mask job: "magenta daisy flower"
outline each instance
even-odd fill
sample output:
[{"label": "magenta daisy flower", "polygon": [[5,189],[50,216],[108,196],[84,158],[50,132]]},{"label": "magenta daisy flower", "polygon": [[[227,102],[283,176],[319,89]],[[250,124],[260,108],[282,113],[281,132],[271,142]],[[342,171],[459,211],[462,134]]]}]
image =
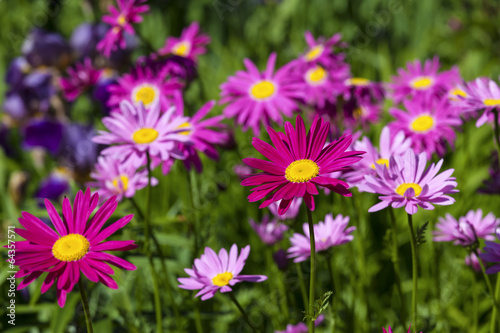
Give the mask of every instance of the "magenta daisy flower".
[{"label": "magenta daisy flower", "polygon": [[110,15],[103,16],[102,21],[110,25],[111,27],[101,41],[97,45],[97,50],[102,52],[106,57],[110,56],[111,52],[119,47],[123,49],[126,45],[124,34],[126,32],[132,35],[135,34],[135,30],[133,29],[132,24],[143,22],[141,14],[149,10],[149,6],[143,4],[147,0],[117,0],[118,8],[110,5],[108,8]]},{"label": "magenta daisy flower", "polygon": [[[494,265],[486,269],[486,274],[494,274],[500,272],[500,243],[490,241],[486,241],[485,244],[486,245],[483,249],[484,253],[482,253],[478,256],[484,261],[496,263]],[[500,239],[500,229],[497,228],[496,235],[499,241]]]},{"label": "magenta daisy flower", "polygon": [[[340,214],[335,217],[334,219],[332,214],[326,214],[324,222],[320,221],[319,223],[314,225],[315,248],[317,252],[325,251],[332,247],[344,244],[353,240],[354,236],[350,234],[357,228],[353,226],[346,228],[349,222],[349,216],[344,217]],[[292,246],[287,250],[289,258],[294,258],[294,262],[302,262],[311,256],[311,250],[309,228],[308,223],[304,223],[303,226],[304,235],[297,233],[294,234],[290,239]]]},{"label": "magenta daisy flower", "polygon": [[[123,197],[130,198],[134,196],[136,191],[148,186],[148,178],[147,169],[139,170],[133,165],[141,164],[142,161],[135,162],[131,161],[123,162],[110,156],[99,156],[94,171],[89,175],[95,180],[86,183],[86,186],[96,188],[101,200],[105,200],[116,195],[117,201],[121,201]],[[158,183],[158,180],[153,177],[150,184],[155,187]]]},{"label": "magenta daisy flower", "polygon": [[177,158],[182,159],[183,157],[177,147],[178,143],[186,143],[190,139],[181,132],[191,130],[190,126],[181,126],[188,121],[188,117],[174,116],[175,108],[172,107],[162,114],[160,114],[160,107],[158,103],[153,104],[148,112],[140,102],[137,108],[127,101],[123,101],[120,105],[120,113],[115,112],[109,117],[103,118],[102,122],[110,132],[100,131],[97,136],[93,138],[93,142],[109,145],[115,145],[105,148],[102,152],[103,155],[109,155],[114,158],[125,162],[130,159],[136,169],[145,163],[146,155],[147,151],[152,158],[158,158],[162,161],[166,161],[172,158]]},{"label": "magenta daisy flower", "polygon": [[345,80],[344,84],[347,89],[344,90],[344,99],[348,100],[353,97],[360,99],[366,99],[370,101],[377,102],[382,101],[385,95],[384,89],[380,83],[371,81],[365,78],[357,77],[352,77]]},{"label": "magenta daisy flower", "polygon": [[355,186],[361,191],[364,191],[365,175],[369,174],[376,175],[375,164],[389,166],[389,160],[391,156],[401,156],[409,149],[411,142],[407,137],[406,139],[403,131],[398,132],[392,139],[390,130],[387,126],[382,129],[382,132],[380,138],[380,150],[375,147],[371,142],[369,138],[364,137],[359,141],[354,142],[352,150],[363,151],[367,152],[360,161],[351,166],[352,170],[348,171],[344,174],[345,179],[350,185]]},{"label": "magenta daisy flower", "polygon": [[166,81],[161,77],[156,75],[150,68],[138,66],[129,74],[125,74],[117,80],[117,84],[112,85],[108,88],[110,95],[108,102],[108,106],[112,107],[115,111],[119,112],[120,103],[125,100],[137,106],[141,101],[147,110],[155,103],[160,103],[161,110],[167,110],[174,102],[176,96],[182,87],[180,83],[172,79]]},{"label": "magenta daisy flower", "polygon": [[379,164],[375,165],[377,174],[376,176],[370,175],[365,176],[366,185],[365,190],[374,193],[380,194],[379,198],[381,202],[371,207],[368,212],[374,212],[385,208],[390,205],[394,208],[399,208],[404,206],[407,213],[412,214],[416,213],[419,207],[428,210],[434,209],[433,204],[438,205],[451,205],[456,201],[448,195],[459,191],[454,188],[456,188],[457,184],[454,177],[451,176],[454,170],[450,169],[438,174],[443,162],[442,158],[437,164],[432,163],[430,167],[426,168],[427,162],[426,153],[416,155],[412,149],[408,149],[404,155],[391,157],[389,161],[389,167]]},{"label": "magenta daisy flower", "polygon": [[476,112],[484,110],[479,118],[477,119],[476,126],[479,127],[488,122],[493,122],[494,120],[493,110],[500,110],[500,89],[496,82],[486,77],[481,77],[467,84],[467,89],[470,94],[462,99],[465,102],[467,111],[474,111]]},{"label": "magenta daisy flower", "polygon": [[206,50],[205,46],[210,43],[210,36],[200,33],[199,22],[192,22],[189,26],[182,31],[180,38],[172,37],[167,38],[165,46],[157,52],[161,55],[172,54],[186,58],[196,62],[198,56],[204,54]]},{"label": "magenta daisy flower", "polygon": [[476,211],[470,210],[466,215],[459,218],[458,221],[448,213],[445,218],[439,218],[439,222],[436,226],[438,230],[433,232],[434,237],[433,240],[438,242],[441,241],[452,241],[456,245],[460,245],[464,247],[470,246],[477,242],[480,238],[491,241],[495,239],[494,234],[497,227],[500,226],[500,219],[497,218],[491,213],[483,217],[483,213],[480,208]]},{"label": "magenta daisy flower", "polygon": [[302,204],[302,198],[298,198],[292,202],[289,208],[285,214],[281,215],[278,212],[281,201],[274,202],[268,206],[269,211],[278,219],[283,221],[284,220],[292,220],[296,218],[299,212],[300,208]]},{"label": "magenta daisy flower", "polygon": [[289,66],[282,67],[274,73],[276,57],[276,53],[272,53],[268,60],[266,70],[261,73],[258,69],[249,59],[243,60],[247,71],[237,71],[235,76],[228,77],[228,81],[220,85],[221,93],[221,104],[229,103],[224,110],[224,115],[229,118],[235,118],[236,123],[242,125],[244,131],[251,127],[255,135],[258,135],[260,129],[259,122],[268,127],[272,120],[280,125],[283,123],[283,115],[291,117],[294,110],[298,110],[299,107],[297,101],[304,98],[302,89],[303,85],[297,80],[290,80],[289,70]]},{"label": "magenta daisy flower", "polygon": [[458,68],[454,67],[448,71],[438,72],[440,66],[438,57],[437,56],[430,60],[426,60],[423,69],[420,61],[416,59],[413,63],[408,62],[406,71],[403,69],[398,69],[399,76],[394,76],[390,85],[392,89],[392,97],[397,104],[408,98],[412,98],[423,92],[429,93],[435,96],[440,96],[446,93],[461,81]]},{"label": "magenta daisy flower", "polygon": [[335,53],[334,46],[342,47],[346,47],[346,43],[340,43],[341,37],[342,37],[340,33],[335,34],[330,38],[325,40],[325,37],[319,37],[316,41],[311,32],[307,31],[305,33],[305,39],[308,46],[308,50],[301,58],[302,61],[310,63],[318,63],[324,66],[329,67],[333,66],[334,67],[338,66],[342,64],[348,68],[347,64],[343,63],[344,55],[341,53]]},{"label": "magenta daisy flower", "polygon": [[63,202],[63,219],[58,213],[50,201],[45,200],[46,208],[52,223],[56,230],[51,228],[38,218],[26,212],[22,212],[22,217],[18,220],[25,229],[15,228],[17,234],[27,241],[16,241],[16,259],[15,263],[20,269],[16,274],[16,278],[25,278],[18,286],[18,290],[25,288],[44,272],[48,272],[40,290],[44,294],[52,285],[56,284],[58,303],[60,307],[64,306],[67,295],[79,281],[81,272],[92,282],[100,282],[112,289],[118,289],[117,283],[109,276],[114,272],[107,264],[111,264],[126,270],[136,270],[135,266],[127,261],[102,251],[122,251],[131,250],[137,247],[133,240],[121,241],[104,241],[110,236],[131,221],[133,215],[127,215],[104,229],[102,228],[117,207],[117,202],[114,197],[105,202],[90,219],[91,214],[97,206],[99,199],[98,194],[92,194],[88,188],[84,195],[81,190],[76,195],[72,209],[69,199],[65,198]]},{"label": "magenta daisy flower", "polygon": [[250,251],[250,244],[240,250],[242,251],[238,256],[238,247],[233,243],[229,253],[224,249],[220,249],[219,254],[207,246],[204,253],[199,259],[195,259],[192,269],[186,268],[185,272],[191,277],[187,278],[177,278],[180,283],[179,288],[190,290],[200,290],[194,297],[201,296],[201,300],[206,300],[212,298],[218,290],[222,293],[233,291],[231,287],[238,283],[243,281],[256,282],[261,282],[267,280],[267,276],[261,275],[240,275]]},{"label": "magenta daisy flower", "polygon": [[65,97],[68,101],[72,101],[76,99],[81,93],[98,82],[102,74],[102,70],[96,69],[93,67],[90,58],[86,58],[82,63],[77,63],[74,68],[68,68],[67,71],[69,77],[65,78],[60,78],[59,82],[62,89]]},{"label": "magenta daisy flower", "polygon": [[345,152],[352,142],[352,135],[345,135],[330,144],[325,145],[330,125],[318,117],[315,118],[308,134],[307,135],[302,117],[296,116],[296,130],[289,121],[285,125],[285,134],[277,132],[268,126],[268,132],[275,147],[255,137],[252,141],[252,145],[269,161],[253,158],[244,158],[244,163],[256,169],[263,170],[263,173],[253,175],[243,180],[241,184],[245,186],[256,186],[248,197],[250,203],[266,198],[259,208],[267,207],[273,202],[281,200],[278,212],[281,216],[287,211],[295,198],[303,197],[308,208],[313,211],[315,207],[313,196],[319,194],[316,185],[324,187],[345,196],[353,196],[348,190],[348,184],[342,181],[329,176],[331,172],[347,170],[350,165],[360,160],[364,152],[356,151]]},{"label": "magenta daisy flower", "polygon": [[275,219],[270,220],[269,216],[265,215],[263,218],[261,223],[256,223],[253,219],[249,219],[249,223],[258,235],[263,242],[267,245],[272,245],[282,240],[284,234],[288,229],[289,227]]},{"label": "magenta daisy flower", "polygon": [[348,76],[348,73],[334,68],[330,69],[314,63],[310,63],[300,67],[298,71],[301,76],[301,79],[303,83],[303,90],[306,97],[306,103],[320,108],[324,108],[326,102],[335,103],[337,96],[341,94],[344,90],[343,80]]},{"label": "magenta daisy flower", "polygon": [[456,127],[461,125],[462,121],[459,115],[446,98],[437,99],[428,94],[416,97],[412,100],[404,100],[403,103],[406,111],[395,108],[391,108],[389,113],[397,119],[388,125],[392,133],[403,131],[408,138],[410,138],[412,146],[416,153],[425,152],[429,158],[435,153],[442,157],[446,151],[446,142],[452,146],[456,138]]}]

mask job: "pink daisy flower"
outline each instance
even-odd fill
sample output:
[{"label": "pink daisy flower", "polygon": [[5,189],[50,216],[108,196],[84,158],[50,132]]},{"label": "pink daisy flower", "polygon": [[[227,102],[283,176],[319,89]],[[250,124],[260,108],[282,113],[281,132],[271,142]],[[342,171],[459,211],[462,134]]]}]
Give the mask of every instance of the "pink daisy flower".
[{"label": "pink daisy flower", "polygon": [[102,21],[110,25],[111,27],[101,41],[97,45],[97,50],[102,52],[106,57],[110,57],[111,51],[116,50],[118,46],[122,49],[126,47],[126,42],[124,36],[124,31],[132,35],[136,33],[132,25],[133,24],[142,22],[142,18],[141,14],[149,10],[149,6],[142,4],[147,0],[117,0],[118,8],[110,5],[108,8],[110,15],[103,16]]},{"label": "pink daisy flower", "polygon": [[300,78],[303,83],[303,90],[306,97],[306,103],[320,108],[324,107],[326,102],[335,103],[336,97],[342,93],[344,89],[343,81],[348,74],[339,70],[326,68],[320,65],[310,63],[303,66],[298,71],[301,77]]},{"label": "pink daisy flower", "polygon": [[269,211],[278,219],[283,221],[286,220],[292,220],[296,218],[299,212],[300,208],[302,204],[302,198],[296,198],[291,204],[289,208],[285,214],[280,215],[278,212],[281,201],[274,202],[268,206]]},{"label": "pink daisy flower", "polygon": [[123,101],[120,105],[120,113],[115,112],[109,117],[105,117],[102,121],[105,126],[110,132],[103,131],[99,131],[98,135],[93,138],[93,142],[109,145],[115,145],[105,148],[102,152],[103,155],[109,155],[114,158],[124,162],[130,159],[133,165],[137,168],[144,164],[146,159],[146,152],[149,152],[151,158],[157,158],[162,161],[166,161],[172,158],[178,158],[182,160],[183,156],[177,147],[179,143],[185,143],[189,141],[188,137],[181,132],[191,130],[190,126],[181,126],[188,121],[188,117],[174,116],[175,108],[171,107],[164,113],[160,115],[160,107],[158,103],[153,104],[148,112],[141,103],[136,108],[127,101]]},{"label": "pink daisy flower", "polygon": [[344,54],[340,53],[335,53],[334,48],[335,46],[344,47],[348,44],[340,42],[342,36],[339,32],[330,38],[325,40],[325,37],[320,37],[316,40],[310,31],[305,31],[305,39],[308,46],[308,50],[300,59],[305,62],[310,63],[318,63],[324,66],[329,67],[333,66],[334,67],[342,65],[348,69],[350,67],[342,61],[345,59]]},{"label": "pink daisy flower", "polygon": [[412,100],[404,100],[403,103],[406,111],[395,108],[390,108],[390,114],[397,119],[388,125],[392,133],[403,131],[408,138],[410,138],[412,146],[416,153],[425,152],[429,158],[435,153],[442,157],[446,151],[446,142],[452,146],[456,138],[456,127],[461,125],[462,121],[459,115],[446,98],[437,99],[428,94],[417,97]]},{"label": "pink daisy flower", "polygon": [[[483,249],[484,253],[480,253],[479,257],[484,261],[495,263],[494,265],[486,269],[486,274],[494,274],[500,272],[500,243],[490,241],[486,241],[485,244],[486,245]],[[496,234],[499,241],[500,239],[500,229],[497,229]]]},{"label": "pink daisy flower", "polygon": [[253,219],[249,219],[249,223],[261,239],[266,245],[272,245],[282,240],[284,234],[288,229],[289,227],[275,219],[270,220],[269,216],[265,215],[263,218],[261,223],[256,223]]},{"label": "pink daisy flower", "polygon": [[275,147],[255,137],[252,141],[252,145],[269,161],[253,158],[244,158],[244,163],[256,169],[264,170],[263,173],[253,175],[243,180],[241,184],[245,186],[256,186],[248,197],[250,203],[266,198],[259,208],[267,207],[273,202],[281,200],[278,212],[281,216],[287,211],[295,198],[303,197],[307,207],[313,211],[315,207],[313,196],[319,194],[316,185],[324,187],[345,196],[353,196],[348,190],[348,184],[340,180],[329,177],[331,172],[347,170],[350,165],[360,160],[364,152],[356,151],[345,152],[352,142],[352,135],[345,135],[330,144],[325,145],[330,125],[318,117],[315,118],[308,134],[307,135],[302,117],[296,116],[296,130],[289,121],[285,125],[285,134],[277,132],[268,126],[268,132]]},{"label": "pink daisy flower", "polygon": [[413,63],[408,62],[406,71],[403,69],[398,69],[399,76],[393,76],[390,86],[392,89],[392,97],[397,104],[408,98],[412,98],[424,92],[429,93],[435,96],[440,96],[444,94],[460,82],[461,78],[459,73],[458,68],[454,67],[448,71],[438,72],[439,68],[439,59],[436,55],[432,60],[426,60],[423,69],[420,61],[416,59]]},{"label": "pink daisy flower", "polygon": [[376,175],[375,164],[389,166],[389,159],[393,156],[401,156],[410,148],[411,142],[407,137],[406,139],[403,131],[398,132],[391,140],[390,128],[386,126],[382,130],[380,137],[380,150],[372,144],[369,138],[365,137],[358,141],[354,142],[353,146],[353,150],[362,151],[366,151],[366,155],[358,162],[352,165],[352,170],[345,173],[344,176],[346,180],[349,184],[357,187],[360,191],[364,191],[365,180],[364,176],[368,174]]},{"label": "pink daisy flower", "polygon": [[366,185],[365,190],[374,193],[380,194],[379,198],[381,202],[371,207],[368,212],[374,212],[385,208],[390,205],[394,208],[399,208],[404,206],[407,213],[412,214],[416,213],[419,207],[428,210],[434,209],[433,204],[438,205],[451,205],[456,201],[447,194],[457,193],[455,177],[450,177],[454,170],[450,169],[438,174],[443,162],[442,158],[437,164],[432,163],[430,167],[426,168],[427,160],[425,153],[415,154],[412,149],[408,149],[404,155],[400,156],[392,156],[389,161],[389,167],[379,164],[375,165],[377,174],[376,176],[370,175],[365,176]]},{"label": "pink daisy flower", "polygon": [[493,122],[494,120],[493,110],[500,110],[500,89],[496,82],[488,78],[481,77],[467,84],[467,88],[470,94],[463,99],[466,104],[467,110],[477,112],[484,110],[479,118],[477,119],[476,126],[479,127],[488,122]]},{"label": "pink daisy flower", "polygon": [[[94,171],[89,175],[95,180],[86,183],[86,186],[96,188],[101,200],[105,200],[115,195],[119,203],[124,197],[131,198],[134,196],[136,191],[148,186],[148,177],[146,169],[138,170],[134,165],[142,163],[141,161],[136,163],[132,161],[123,162],[110,156],[99,156]],[[155,186],[158,184],[158,180],[153,177],[150,185]]]},{"label": "pink daisy flower", "polygon": [[100,282],[112,289],[118,289],[117,283],[108,275],[114,274],[108,263],[127,270],[135,270],[136,266],[123,259],[102,251],[122,251],[131,250],[137,247],[133,240],[121,241],[104,241],[110,236],[131,221],[133,215],[128,215],[107,227],[102,229],[104,225],[115,210],[118,203],[114,197],[105,202],[90,219],[91,214],[97,206],[99,199],[98,194],[92,194],[88,188],[84,195],[81,190],[76,195],[72,209],[69,199],[65,198],[63,202],[63,215],[62,219],[50,201],[45,200],[45,205],[55,231],[38,218],[26,212],[22,212],[22,217],[18,220],[25,229],[19,228],[14,229],[18,235],[26,239],[26,241],[16,241],[16,259],[15,263],[20,269],[16,274],[16,278],[25,278],[18,286],[18,290],[25,288],[44,272],[48,272],[40,290],[43,294],[55,283],[57,290],[58,305],[64,307],[67,295],[79,281],[81,272],[92,282]]},{"label": "pink daisy flower", "polygon": [[77,63],[74,68],[68,68],[67,71],[69,77],[65,78],[60,78],[59,82],[62,89],[65,97],[68,101],[72,101],[76,99],[81,93],[90,87],[96,84],[99,80],[103,71],[93,67],[90,58],[86,58],[82,63]]},{"label": "pink daisy flower", "polygon": [[380,83],[368,80],[369,79],[358,77],[350,77],[345,80],[344,84],[347,89],[344,90],[344,99],[347,100],[353,97],[360,99],[366,99],[370,101],[376,102],[380,102],[384,99],[385,93],[384,89]]},{"label": "pink daisy flower", "polygon": [[480,208],[476,211],[470,210],[466,215],[459,218],[458,221],[448,213],[445,218],[440,217],[439,222],[436,226],[438,230],[433,232],[434,237],[433,240],[438,242],[443,241],[452,241],[456,245],[460,245],[464,247],[470,246],[477,242],[480,238],[491,241],[495,239],[494,234],[497,227],[500,226],[500,219],[497,218],[491,213],[483,217],[483,213]]},{"label": "pink daisy flower", "polygon": [[[332,247],[344,244],[353,240],[354,236],[350,234],[357,228],[353,226],[346,228],[349,222],[349,216],[344,217],[340,214],[335,217],[334,219],[332,214],[326,214],[324,222],[320,221],[319,223],[314,225],[315,251],[319,252],[327,250]],[[311,253],[309,227],[308,223],[304,223],[303,226],[304,235],[296,233],[289,239],[292,245],[287,251],[288,253],[288,258],[294,258],[294,262],[301,262],[310,257]]]},{"label": "pink daisy flower", "polygon": [[189,59],[196,62],[199,55],[206,53],[206,48],[204,47],[210,43],[210,36],[200,33],[199,22],[192,22],[189,26],[182,31],[180,38],[172,37],[167,38],[165,46],[157,52],[161,55],[173,54],[179,56]]},{"label": "pink daisy flower", "polygon": [[108,106],[114,108],[114,111],[119,112],[120,103],[125,100],[137,106],[141,101],[147,110],[155,103],[160,103],[161,110],[166,110],[173,104],[175,99],[180,93],[182,86],[179,82],[173,79],[165,81],[161,76],[157,76],[150,68],[138,66],[129,74],[125,74],[117,80],[117,84],[109,86],[108,90],[110,94],[108,102]]},{"label": "pink daisy flower", "polygon": [[276,57],[276,53],[272,53],[268,60],[266,70],[261,73],[255,65],[248,59],[243,60],[248,71],[237,71],[235,76],[230,76],[227,81],[220,86],[221,92],[221,104],[229,103],[224,110],[224,115],[229,118],[235,118],[236,123],[242,125],[244,131],[251,127],[256,136],[260,132],[259,123],[269,127],[271,120],[281,125],[283,122],[283,115],[291,117],[294,110],[298,110],[298,105],[297,100],[303,99],[304,95],[302,89],[303,85],[298,81],[290,81],[289,66],[282,67],[274,73]]},{"label": "pink daisy flower", "polygon": [[185,272],[191,277],[187,278],[177,278],[180,283],[179,288],[190,290],[200,290],[194,297],[201,296],[201,300],[206,300],[212,298],[218,290],[222,293],[233,291],[231,287],[238,283],[243,281],[256,282],[261,282],[267,280],[267,276],[261,275],[240,275],[250,251],[250,245],[243,247],[239,256],[237,245],[233,244],[229,253],[224,249],[220,249],[219,254],[207,246],[204,253],[199,259],[195,259],[192,269],[186,268]]}]

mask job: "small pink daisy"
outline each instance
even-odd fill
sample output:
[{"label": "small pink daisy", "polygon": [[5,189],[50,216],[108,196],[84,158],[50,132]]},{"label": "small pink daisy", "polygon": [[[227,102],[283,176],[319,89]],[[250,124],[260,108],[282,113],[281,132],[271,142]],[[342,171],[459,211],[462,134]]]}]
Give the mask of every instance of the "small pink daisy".
[{"label": "small pink daisy", "polygon": [[488,78],[481,77],[467,84],[467,89],[471,93],[463,98],[467,106],[468,111],[478,112],[482,111],[481,116],[477,119],[476,126],[479,127],[488,122],[493,122],[494,120],[493,110],[500,111],[500,89],[496,82]]},{"label": "small pink daisy", "polygon": [[325,37],[320,37],[316,40],[310,31],[305,31],[305,39],[308,46],[308,50],[300,59],[305,62],[310,63],[317,63],[327,67],[336,67],[340,65],[349,68],[349,66],[343,62],[345,56],[341,53],[335,53],[334,46],[343,47],[347,46],[347,44],[340,42],[342,36],[339,32],[330,38],[325,40]]},{"label": "small pink daisy", "polygon": [[342,93],[344,89],[343,81],[348,74],[348,73],[333,69],[326,68],[320,65],[312,63],[308,63],[304,66],[299,66],[301,67],[298,71],[301,77],[303,84],[304,95],[306,96],[306,103],[320,108],[324,107],[326,102],[335,103],[336,97]]},{"label": "small pink daisy", "polygon": [[200,33],[199,22],[192,22],[189,26],[182,31],[180,38],[172,37],[167,38],[165,46],[157,52],[162,55],[172,54],[186,58],[196,62],[198,56],[204,54],[206,50],[205,46],[210,43],[210,36]]},{"label": "small pink daisy", "polygon": [[67,71],[69,77],[65,78],[66,77],[60,78],[59,82],[62,89],[65,97],[68,101],[72,101],[76,99],[81,93],[98,82],[101,77],[103,70],[95,69],[92,65],[91,58],[85,58],[83,63],[77,63],[74,68],[68,68]]}]

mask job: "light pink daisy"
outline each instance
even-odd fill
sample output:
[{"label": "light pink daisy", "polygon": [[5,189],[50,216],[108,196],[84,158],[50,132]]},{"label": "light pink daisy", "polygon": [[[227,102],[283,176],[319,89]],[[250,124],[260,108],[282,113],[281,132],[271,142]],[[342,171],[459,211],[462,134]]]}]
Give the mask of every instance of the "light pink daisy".
[{"label": "light pink daisy", "polygon": [[199,22],[192,22],[188,27],[183,30],[179,38],[173,37],[168,37],[165,46],[157,52],[161,55],[173,54],[179,56],[189,59],[196,62],[198,56],[206,52],[205,46],[210,43],[210,36],[200,33]]},{"label": "light pink daisy", "polygon": [[272,245],[282,240],[284,233],[288,230],[288,226],[278,221],[276,218],[271,220],[269,216],[265,215],[262,219],[261,223],[258,223],[254,220],[250,218],[249,223],[261,239],[266,245]]},{"label": "light pink daisy", "polygon": [[486,77],[481,77],[467,84],[467,89],[470,94],[462,98],[466,105],[468,111],[478,112],[483,111],[477,120],[476,125],[478,128],[488,122],[493,122],[494,120],[493,110],[500,111],[500,89],[496,82]]}]

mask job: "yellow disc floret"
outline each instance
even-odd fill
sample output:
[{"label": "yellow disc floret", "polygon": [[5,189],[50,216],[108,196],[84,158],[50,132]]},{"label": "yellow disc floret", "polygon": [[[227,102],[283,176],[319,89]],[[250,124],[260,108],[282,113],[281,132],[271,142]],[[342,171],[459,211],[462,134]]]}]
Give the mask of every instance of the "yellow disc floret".
[{"label": "yellow disc floret", "polygon": [[229,272],[225,272],[223,273],[218,274],[212,279],[212,283],[217,286],[222,287],[228,285],[230,281],[233,277],[233,274]]},{"label": "yellow disc floret", "polygon": [[180,56],[185,57],[189,54],[191,47],[190,43],[187,41],[183,41],[178,43],[173,47],[172,52],[174,54]]},{"label": "yellow disc floret", "polygon": [[259,99],[265,99],[273,95],[275,91],[275,86],[272,81],[263,80],[253,85],[250,90],[250,93],[254,98]]},{"label": "yellow disc floret", "polygon": [[307,61],[315,60],[316,59],[321,56],[322,52],[323,54],[324,46],[321,44],[318,45],[312,48],[306,53],[305,57]]},{"label": "yellow disc floret", "polygon": [[145,144],[150,143],[156,140],[159,134],[155,129],[149,128],[143,128],[134,132],[132,138],[136,143],[141,144]]},{"label": "yellow disc floret", "polygon": [[318,85],[322,83],[326,80],[328,74],[327,73],[324,68],[320,66],[316,66],[316,67],[309,69],[306,73],[306,80],[309,84],[314,85]]},{"label": "yellow disc floret", "polygon": [[156,96],[156,92],[154,88],[150,86],[146,85],[135,90],[133,94],[133,98],[136,104],[137,103],[141,101],[144,105],[145,106],[149,106],[154,100]]},{"label": "yellow disc floret", "polygon": [[286,169],[285,174],[285,178],[289,181],[295,183],[302,183],[307,182],[315,177],[319,175],[319,167],[314,161],[307,159],[300,159],[302,160],[297,160],[291,163]]},{"label": "yellow disc floret", "polygon": [[427,132],[427,131],[433,127],[434,121],[433,117],[432,117],[428,115],[423,115],[418,117],[413,120],[410,126],[411,128],[414,132],[423,133]]},{"label": "yellow disc floret", "polygon": [[123,189],[123,191],[126,191],[128,187],[129,178],[128,177],[124,175],[120,175],[120,176],[115,178],[112,183],[118,189]]},{"label": "yellow disc floret", "polygon": [[422,190],[421,186],[419,184],[413,183],[404,183],[400,185],[399,185],[396,190],[396,193],[402,196],[404,196],[405,192],[410,188],[414,189],[415,197],[418,197],[420,194]]},{"label": "yellow disc floret", "polygon": [[433,82],[432,78],[425,76],[421,76],[423,77],[419,77],[411,81],[411,85],[414,89],[423,90],[424,90],[430,87],[433,83]]},{"label": "yellow disc floret", "polygon": [[359,86],[367,86],[370,82],[371,81],[365,78],[354,77],[346,80],[346,84],[348,85]]},{"label": "yellow disc floret", "polygon": [[[176,128],[180,129],[183,128],[187,128],[191,126],[191,124],[187,122],[185,122],[183,123]],[[189,129],[188,130],[182,131],[177,134],[185,135],[188,135],[192,132]]]},{"label": "yellow disc floret", "polygon": [[69,234],[62,237],[55,242],[52,248],[52,252],[55,258],[59,259],[59,260],[68,262],[73,261],[77,261],[81,259],[88,253],[90,245],[89,241],[81,234]]},{"label": "yellow disc floret", "polygon": [[[376,164],[382,165],[386,165],[384,166],[389,167],[389,161],[388,159],[380,158],[376,161]],[[372,164],[371,166],[374,170],[375,168],[375,164]]]},{"label": "yellow disc floret", "polygon": [[484,105],[489,106],[500,106],[500,99],[486,99],[483,101]]}]

